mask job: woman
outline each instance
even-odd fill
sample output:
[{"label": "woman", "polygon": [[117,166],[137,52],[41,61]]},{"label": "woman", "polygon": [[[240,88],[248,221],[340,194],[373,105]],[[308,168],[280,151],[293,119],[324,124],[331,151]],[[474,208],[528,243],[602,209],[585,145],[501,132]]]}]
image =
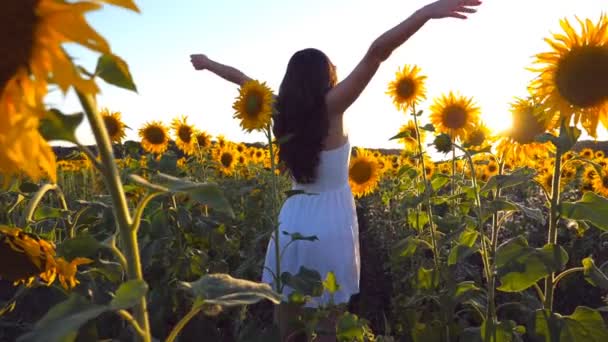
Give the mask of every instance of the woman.
[{"label": "woman", "polygon": [[[282,206],[279,216],[280,231],[318,237],[317,241],[298,241],[284,248],[290,239],[284,235],[279,238],[279,244],[282,255],[280,272],[298,273],[301,266],[318,271],[324,278],[328,272],[333,272],[340,287],[333,299],[336,304],[347,303],[352,295],[359,292],[359,252],[358,229],[354,199],[348,183],[348,169],[351,147],[343,125],[343,114],[359,96],[383,62],[429,20],[449,17],[466,19],[466,13],[476,13],[475,7],[482,3],[478,0],[439,0],[420,9],[403,22],[383,34],[373,42],[365,55],[352,72],[342,82],[337,82],[335,68],[325,54],[316,49],[307,49],[296,52],[290,60],[276,100],[273,130],[278,140],[283,140],[279,152],[279,159],[286,167],[293,180],[293,188],[314,194],[289,197]],[[191,61],[196,70],[206,69],[235,84],[242,85],[251,79],[237,69],[212,61],[203,54],[191,55]],[[268,246],[263,277],[264,282],[274,284],[276,267],[274,239],[270,239]],[[307,306],[314,307],[326,304],[331,300],[326,292],[322,297],[313,299]],[[320,339],[334,340],[336,335]],[[292,290],[285,286],[284,293],[288,293]]]}]

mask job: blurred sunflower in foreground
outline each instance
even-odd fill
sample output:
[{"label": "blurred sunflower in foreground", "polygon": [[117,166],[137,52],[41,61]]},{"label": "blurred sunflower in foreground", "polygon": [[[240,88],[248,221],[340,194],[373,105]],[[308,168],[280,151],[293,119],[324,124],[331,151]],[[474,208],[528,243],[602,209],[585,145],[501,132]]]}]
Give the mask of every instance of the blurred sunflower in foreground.
[{"label": "blurred sunflower in foreground", "polygon": [[33,234],[27,233],[18,228],[4,226],[0,226],[0,259],[3,261],[0,264],[0,278],[11,281],[16,285],[21,283],[27,286],[31,286],[37,277],[44,285],[51,285],[58,277],[62,286],[67,290],[71,289],[79,283],[76,278],[77,266],[90,263],[93,261],[86,258],[76,258],[69,262],[62,258],[55,258],[55,247],[53,243],[40,238]]},{"label": "blurred sunflower in foreground", "polygon": [[262,130],[268,127],[273,113],[273,95],[271,90],[266,84],[255,80],[247,81],[240,89],[239,95],[233,105],[235,111],[234,118],[241,120],[241,127],[248,132],[255,130]]},{"label": "blurred sunflower in foreground", "polygon": [[349,182],[353,194],[357,197],[361,197],[371,193],[375,190],[378,185],[380,174],[379,166],[375,157],[367,150],[359,148],[356,152],[355,156],[351,159],[349,167]]},{"label": "blurred sunflower in foreground", "polygon": [[603,13],[595,24],[589,19],[583,21],[577,18],[582,29],[578,33],[566,18],[559,22],[564,31],[544,40],[551,46],[552,51],[537,54],[534,63],[540,65],[529,69],[539,73],[538,77],[530,84],[530,91],[542,100],[547,102],[548,107],[553,110],[543,113],[541,119],[548,124],[559,125],[562,118],[569,124],[572,119],[575,125],[580,122],[590,136],[595,137],[599,121],[608,128],[608,17]]},{"label": "blurred sunflower in foreground", "polygon": [[56,169],[54,152],[38,131],[39,121],[47,114],[42,100],[47,92],[48,84],[55,84],[65,93],[72,86],[82,93],[89,94],[97,93],[98,89],[93,79],[85,79],[61,46],[65,43],[75,43],[100,53],[110,53],[110,47],[103,37],[90,27],[85,18],[85,13],[101,8],[99,2],[105,2],[139,11],[131,0],[117,2],[113,0],[70,2],[51,0],[4,0],[0,13],[0,46],[2,58],[0,60],[0,120],[3,124],[0,128],[0,173],[9,178],[25,174],[34,180],[46,176],[56,182]]}]

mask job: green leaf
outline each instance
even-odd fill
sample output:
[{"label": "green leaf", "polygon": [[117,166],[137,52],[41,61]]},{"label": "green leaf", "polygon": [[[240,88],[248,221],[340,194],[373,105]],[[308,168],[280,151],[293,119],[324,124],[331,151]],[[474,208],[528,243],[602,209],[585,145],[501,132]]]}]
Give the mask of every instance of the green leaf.
[{"label": "green leaf", "polygon": [[171,152],[162,155],[160,160],[158,163],[158,171],[164,173],[170,174],[171,173],[175,173],[177,170],[177,161],[178,159],[176,154]]},{"label": "green leaf", "polygon": [[452,248],[448,257],[448,265],[454,265],[469,256],[477,252],[478,248],[474,248],[476,242],[478,238],[479,234],[476,230],[469,229],[465,229],[460,235],[459,240],[459,244]]},{"label": "green leaf", "polygon": [[545,224],[545,219],[543,215],[541,210],[537,208],[529,208],[518,203],[517,203],[502,199],[497,199],[490,202],[489,205],[491,212],[506,211],[508,212],[513,211],[518,211],[522,213],[527,217],[531,219],[535,220],[542,224]]},{"label": "green leaf", "polygon": [[47,111],[45,116],[40,120],[39,131],[46,141],[65,141],[74,143],[78,142],[76,135],[76,130],[83,120],[85,114],[81,113],[77,113],[72,115],[66,115],[56,109],[52,109]]},{"label": "green leaf", "polygon": [[403,131],[390,138],[389,141],[394,140],[405,138],[407,138],[411,137],[409,131]]},{"label": "green leaf", "polygon": [[324,281],[323,282],[323,287],[332,295],[340,289],[340,285],[338,284],[334,273],[332,272],[328,272],[326,277]]},{"label": "green leaf", "polygon": [[429,290],[433,289],[437,287],[439,283],[439,275],[437,271],[433,269],[427,269],[421,266],[418,270],[417,279],[417,288],[421,290]]},{"label": "green leaf", "polygon": [[572,149],[578,140],[582,132],[580,129],[574,126],[566,126],[565,120],[560,127],[560,135],[555,142],[558,149],[560,149],[562,153],[564,153]]},{"label": "green leaf", "polygon": [[608,199],[607,199],[592,192],[587,192],[583,195],[582,199],[576,202],[562,202],[561,207],[561,216],[568,219],[587,222],[595,226],[604,231],[608,231]]},{"label": "green leaf", "polygon": [[371,332],[368,326],[366,321],[361,319],[352,313],[346,312],[339,319],[336,326],[337,332],[337,337],[338,341],[342,341],[353,342],[353,341],[362,342],[366,341],[367,335]]},{"label": "green leaf", "polygon": [[418,248],[429,248],[428,244],[424,240],[418,239],[414,236],[409,236],[409,237],[396,243],[392,250],[391,255],[394,257],[401,257],[406,258],[414,255]]},{"label": "green leaf", "polygon": [[108,307],[100,305],[92,304],[76,293],[72,293],[67,300],[56,305],[49,310],[35,325],[33,330],[19,337],[17,342],[70,342],[75,341],[79,328],[90,320],[95,318],[104,312],[108,311]]},{"label": "green leaf", "polygon": [[503,189],[516,186],[523,184],[527,184],[532,181],[534,176],[536,172],[533,169],[525,167],[527,168],[521,168],[508,175],[496,175],[490,178],[481,190],[482,193],[486,193],[489,191],[499,188]]},{"label": "green leaf", "polygon": [[281,297],[278,293],[274,292],[268,284],[255,282],[243,279],[234,278],[227,274],[209,274],[204,276],[193,282],[182,282],[181,284],[198,298],[202,298],[206,304],[214,304],[222,306],[234,306],[254,304],[263,299],[267,299],[276,304],[280,303]]},{"label": "green leaf", "polygon": [[55,219],[62,218],[63,216],[64,211],[61,209],[44,206],[38,206],[35,211],[33,217],[33,221],[38,221],[46,219]]},{"label": "green leaf", "polygon": [[450,182],[450,177],[446,175],[439,174],[431,180],[431,184],[433,191],[437,191],[442,188],[447,184]]},{"label": "green leaf", "polygon": [[137,92],[137,88],[132,79],[127,63],[118,56],[110,54],[104,54],[99,57],[95,73],[98,76],[108,83],[125,89]]},{"label": "green leaf", "polygon": [[99,249],[106,248],[103,244],[95,239],[95,238],[88,234],[84,234],[71,239],[65,240],[60,244],[58,245],[57,250],[58,255],[63,257],[69,261],[77,257],[86,257],[90,258],[94,257],[97,253]]},{"label": "green leaf", "polygon": [[[484,321],[481,327],[480,333],[482,341],[487,342],[508,342],[523,341],[519,335],[522,331],[525,332],[525,328],[517,325],[513,320],[499,322],[491,326],[487,324],[489,321]],[[489,338],[490,339],[486,339],[486,334],[489,333]],[[486,329],[491,329],[488,333]]]},{"label": "green leaf", "polygon": [[213,183],[197,183],[163,174],[158,175],[169,184],[166,185],[171,192],[185,193],[191,196],[195,200],[202,204],[206,205],[215,210],[226,213],[232,217],[234,217],[234,213],[229,202],[225,197],[222,191],[218,185]]},{"label": "green leaf", "polygon": [[561,271],[565,266],[568,260],[568,255],[564,249],[560,246],[549,244],[540,249],[529,247],[526,239],[521,235],[506,242],[497,249],[495,262],[497,267],[497,274],[501,282],[501,286],[497,289],[507,292],[519,292],[525,290],[553,272]]},{"label": "green leaf", "polygon": [[589,257],[582,259],[584,271],[584,277],[586,281],[594,286],[599,287],[605,290],[608,289],[608,278],[595,264],[593,259]]},{"label": "green leaf", "polygon": [[297,274],[293,275],[288,272],[283,272],[281,275],[281,279],[285,285],[290,287],[301,294],[310,296],[315,297],[320,297],[323,293],[323,283],[320,275],[318,271],[309,269],[303,266],[301,266]]},{"label": "green leaf", "polygon": [[424,126],[420,126],[421,129],[427,131],[431,132],[435,132],[435,128],[433,124],[429,123]]},{"label": "green leaf", "polygon": [[116,292],[114,297],[110,303],[110,307],[115,310],[127,309],[132,307],[136,305],[146,294],[148,290],[148,286],[145,281],[134,279],[136,280],[131,280],[120,285],[120,286]]},{"label": "green leaf", "polygon": [[552,314],[546,310],[537,310],[532,325],[532,329],[533,334],[547,342],[555,341],[566,342],[603,342],[608,340],[608,330],[600,313],[593,309],[579,305],[575,310],[573,314],[569,316],[562,316],[558,314]]}]

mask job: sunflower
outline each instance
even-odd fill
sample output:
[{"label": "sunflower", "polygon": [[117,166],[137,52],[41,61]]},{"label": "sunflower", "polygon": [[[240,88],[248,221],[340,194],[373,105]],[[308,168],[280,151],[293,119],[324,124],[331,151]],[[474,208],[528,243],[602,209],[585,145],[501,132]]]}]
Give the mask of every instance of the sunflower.
[{"label": "sunflower", "polygon": [[[103,37],[90,27],[85,18],[85,13],[100,8],[98,4],[91,1],[83,1],[76,3],[51,0],[10,0],[4,2],[0,14],[0,31],[3,35],[0,39],[4,52],[0,65],[0,121],[4,124],[0,128],[0,173],[8,177],[26,175],[35,180],[47,175],[55,183],[56,173],[55,157],[49,145],[38,131],[39,120],[45,116],[44,104],[42,100],[46,95],[49,82],[57,85],[65,94],[71,85],[84,94],[97,93],[98,89],[93,79],[83,78],[63,48],[63,43],[75,43],[101,53],[110,53],[110,47]],[[123,6],[137,11],[137,7],[129,1],[125,1]]]},{"label": "sunflower", "polygon": [[540,66],[529,69],[540,74],[530,85],[530,91],[539,97],[547,101],[548,105],[553,111],[545,113],[542,118],[546,122],[555,121],[555,115],[569,123],[573,118],[575,124],[581,123],[589,135],[595,137],[598,121],[608,128],[608,18],[603,13],[596,24],[589,19],[582,21],[577,18],[581,26],[581,33],[577,32],[567,19],[561,19],[560,24],[566,34],[554,34],[552,39],[544,39],[551,47],[553,51],[537,54],[534,63]]},{"label": "sunflower", "polygon": [[491,159],[485,167],[484,172],[488,177],[491,177],[498,174],[499,170],[499,166],[494,159]]},{"label": "sunflower", "polygon": [[364,149],[357,149],[355,156],[351,159],[349,167],[349,183],[353,194],[357,197],[361,197],[373,192],[378,185],[379,179],[379,169],[377,159],[373,157],[373,155]]},{"label": "sunflower", "polygon": [[235,112],[234,117],[240,120],[241,127],[248,132],[255,130],[262,130],[268,127],[272,116],[273,108],[273,95],[271,90],[267,85],[256,80],[251,80],[242,85],[239,91],[239,95],[233,105]]},{"label": "sunflower", "polygon": [[539,172],[535,178],[537,181],[543,188],[547,193],[551,193],[552,189],[553,176],[552,172]]},{"label": "sunflower", "polygon": [[223,148],[219,148],[214,151],[214,158],[217,163],[219,171],[224,175],[229,176],[233,174],[238,161],[238,155],[235,150],[229,147],[225,147]]},{"label": "sunflower", "polygon": [[501,160],[512,158],[516,165],[526,166],[532,166],[529,159],[542,158],[547,157],[547,153],[553,151],[554,147],[550,142],[544,143],[535,142],[536,137],[546,131],[546,127],[539,118],[547,109],[535,99],[531,98],[522,99],[517,97],[513,103],[511,103],[512,127],[503,134],[496,148]]},{"label": "sunflower", "polygon": [[447,95],[443,95],[435,100],[430,109],[430,119],[438,132],[449,134],[454,139],[460,138],[462,141],[468,133],[472,131],[479,119],[480,109],[474,103],[472,98],[468,98],[451,92]]},{"label": "sunflower", "polygon": [[193,154],[195,150],[196,146],[196,140],[194,136],[195,131],[193,127],[187,123],[187,116],[183,116],[180,118],[174,118],[171,125],[175,138],[175,142],[177,146],[184,154],[189,155]]},{"label": "sunflower", "polygon": [[141,144],[143,149],[148,152],[151,153],[161,154],[167,150],[169,141],[168,130],[161,121],[152,121],[146,123],[143,128],[139,129],[139,135],[141,138]]},{"label": "sunflower", "polygon": [[593,178],[592,185],[593,183],[593,188],[595,192],[605,197],[608,197],[608,169],[607,167],[603,167],[600,174],[596,173]]},{"label": "sunflower", "polygon": [[184,168],[187,164],[187,159],[184,157],[177,159],[177,163],[176,164],[178,168]]},{"label": "sunflower", "polygon": [[584,148],[579,152],[579,156],[585,159],[591,160],[594,156],[594,153],[592,149],[588,148]]},{"label": "sunflower", "polygon": [[[418,146],[418,138],[417,133],[416,126],[413,120],[409,120],[408,122],[401,127],[399,133],[404,133],[408,134],[398,140],[403,144],[407,150],[416,150],[417,152]],[[425,142],[426,135],[424,130],[419,129],[421,142]]]},{"label": "sunflower", "polygon": [[602,167],[604,167],[608,165],[608,160],[607,158],[603,158],[596,161],[596,163]]},{"label": "sunflower", "polygon": [[53,244],[37,237],[33,234],[27,233],[18,228],[14,228],[0,225],[0,254],[3,261],[0,266],[0,278],[8,280],[16,284],[22,283],[27,286],[31,285],[35,278],[39,278],[48,285],[54,281],[56,275],[54,258],[55,252],[55,248]]},{"label": "sunflower", "polygon": [[564,153],[562,157],[563,162],[564,161],[568,161],[571,160],[576,157],[576,155],[573,151],[569,151],[565,153]]},{"label": "sunflower", "polygon": [[80,283],[76,278],[77,268],[80,265],[92,263],[94,261],[87,258],[77,257],[70,261],[69,262],[62,258],[56,258],[56,268],[58,277],[61,284],[64,289],[68,290],[73,288]]},{"label": "sunflower", "polygon": [[217,147],[222,148],[224,148],[228,146],[229,145],[229,141],[224,137],[226,136],[219,134],[216,138],[215,144],[216,142]]},{"label": "sunflower", "polygon": [[419,74],[421,70],[418,66],[406,65],[402,68],[399,68],[393,81],[389,83],[387,94],[391,96],[394,104],[398,110],[406,111],[419,103],[421,100],[426,99],[426,93],[425,80],[427,77]]},{"label": "sunflower", "polygon": [[126,136],[125,131],[126,126],[122,120],[120,112],[111,112],[106,108],[104,108],[99,112],[102,117],[107,131],[111,141],[120,144],[125,137]]},{"label": "sunflower", "polygon": [[585,182],[593,182],[594,178],[597,176],[597,172],[595,168],[595,167],[589,165],[585,167],[582,177]]},{"label": "sunflower", "polygon": [[595,159],[603,159],[605,156],[605,154],[603,150],[596,150],[594,154]]},{"label": "sunflower", "polygon": [[470,149],[475,150],[480,150],[487,147],[492,145],[492,144],[496,139],[491,133],[490,129],[482,122],[480,121],[475,124],[473,129],[467,134],[463,145]]},{"label": "sunflower", "polygon": [[195,132],[196,144],[197,142],[199,148],[203,149],[211,146],[211,136],[207,133],[204,131],[197,131]]}]

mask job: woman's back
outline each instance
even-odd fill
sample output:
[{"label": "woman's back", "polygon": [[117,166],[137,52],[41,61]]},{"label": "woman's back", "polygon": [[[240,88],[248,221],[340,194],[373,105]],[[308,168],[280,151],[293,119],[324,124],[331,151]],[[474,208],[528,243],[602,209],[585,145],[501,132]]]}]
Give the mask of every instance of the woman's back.
[{"label": "woman's back", "polygon": [[294,182],[293,189],[298,190],[303,190],[312,193],[317,193],[333,191],[341,189],[348,185],[348,170],[351,152],[350,142],[346,141],[343,145],[331,150],[321,150],[319,157],[319,162],[314,183],[303,184]]}]

